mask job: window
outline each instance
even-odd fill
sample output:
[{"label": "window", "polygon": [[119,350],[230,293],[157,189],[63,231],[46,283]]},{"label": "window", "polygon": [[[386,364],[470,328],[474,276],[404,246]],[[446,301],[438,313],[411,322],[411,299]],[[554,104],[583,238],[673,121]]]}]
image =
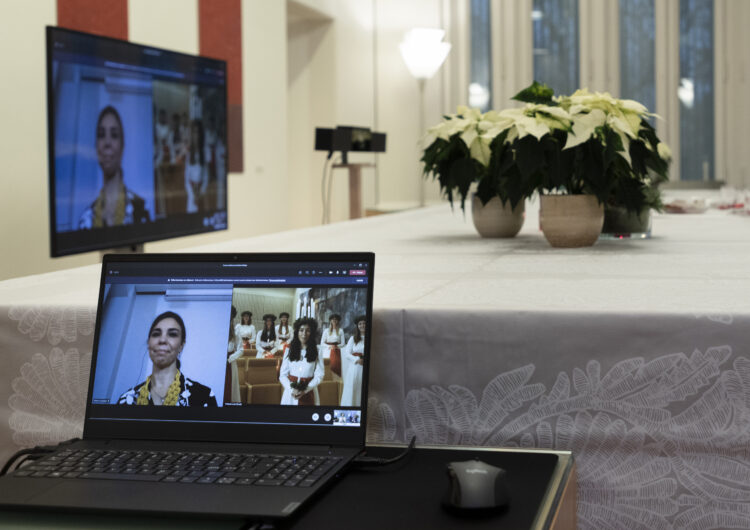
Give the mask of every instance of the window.
[{"label": "window", "polygon": [[645,105],[651,112],[655,112],[656,103],[655,70],[655,25],[654,0],[619,0],[620,49],[620,97],[636,100]]},{"label": "window", "polygon": [[[610,77],[600,75],[592,89],[619,92],[619,96],[640,101],[651,111],[660,114],[666,121],[651,120],[661,131],[659,136],[679,154],[672,171],[679,170],[681,180],[714,180],[716,172],[716,122],[722,134],[727,120],[742,121],[736,116],[715,115],[717,97],[719,105],[728,105],[723,100],[745,92],[741,68],[731,89],[714,85],[716,38],[732,52],[730,64],[742,56],[737,34],[742,34],[744,3],[716,3],[704,0],[618,0],[615,10],[601,8],[606,3],[581,2],[592,9],[581,19],[578,0],[531,0],[531,26],[524,25],[530,14],[513,1],[471,0],[471,103],[483,109],[492,107],[493,79],[501,86],[494,86],[495,99],[509,97],[532,78],[549,85],[558,94],[570,94],[580,87],[582,82],[580,42],[602,42],[602,49],[584,50],[589,68],[600,68],[618,60],[610,86]],[[722,174],[742,176],[745,166],[739,157],[725,162],[735,172]],[[731,21],[734,33],[729,38],[714,27],[725,27],[725,19]],[[509,54],[501,64],[491,54],[499,49]],[[615,21],[619,27],[619,35],[613,31],[599,31]],[[503,46],[490,48],[493,39]],[[663,71],[656,72],[657,63]]]},{"label": "window", "polygon": [[680,164],[682,180],[713,180],[714,170],[714,63],[713,3],[702,0],[680,0],[679,11],[680,40],[679,45],[679,58],[680,78],[677,96],[679,100],[680,110]]},{"label": "window", "polygon": [[490,9],[489,0],[471,0],[471,45],[470,82],[468,99],[470,107],[477,107],[484,113],[492,107],[492,67]]},{"label": "window", "polygon": [[578,0],[534,0],[532,14],[533,40],[533,75],[535,80],[546,84],[553,88],[556,94],[570,94],[579,88],[579,31]]}]

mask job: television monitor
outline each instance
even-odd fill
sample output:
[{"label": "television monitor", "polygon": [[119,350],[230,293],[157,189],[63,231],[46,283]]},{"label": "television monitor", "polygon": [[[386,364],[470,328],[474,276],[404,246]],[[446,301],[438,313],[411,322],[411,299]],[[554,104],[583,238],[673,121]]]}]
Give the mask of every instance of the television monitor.
[{"label": "television monitor", "polygon": [[227,106],[226,61],[190,55],[56,27],[46,27],[51,256],[55,257],[96,250],[135,247],[151,241],[227,229]]}]

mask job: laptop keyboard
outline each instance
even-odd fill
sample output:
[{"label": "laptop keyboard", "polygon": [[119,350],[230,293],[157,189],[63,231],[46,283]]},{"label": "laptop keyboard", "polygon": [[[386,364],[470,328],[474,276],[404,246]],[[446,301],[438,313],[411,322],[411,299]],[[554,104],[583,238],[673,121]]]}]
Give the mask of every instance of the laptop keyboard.
[{"label": "laptop keyboard", "polygon": [[302,487],[310,487],[340,461],[342,457],[326,456],[255,455],[245,454],[143,451],[65,450],[14,471],[13,476],[77,479],[93,479],[208,484]]}]

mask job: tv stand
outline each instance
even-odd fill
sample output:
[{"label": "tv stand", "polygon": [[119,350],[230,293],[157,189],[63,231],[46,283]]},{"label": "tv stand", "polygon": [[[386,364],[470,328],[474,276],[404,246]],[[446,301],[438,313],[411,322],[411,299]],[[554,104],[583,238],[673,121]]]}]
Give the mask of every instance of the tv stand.
[{"label": "tv stand", "polygon": [[100,256],[102,259],[104,255],[113,253],[122,254],[140,254],[144,253],[144,245],[141,243],[127,246],[117,247],[101,251],[100,252]]},{"label": "tv stand", "polygon": [[333,165],[333,169],[344,168],[348,169],[349,175],[349,219],[357,219],[362,217],[361,180],[361,169],[364,167],[376,167],[371,163],[342,163]]}]

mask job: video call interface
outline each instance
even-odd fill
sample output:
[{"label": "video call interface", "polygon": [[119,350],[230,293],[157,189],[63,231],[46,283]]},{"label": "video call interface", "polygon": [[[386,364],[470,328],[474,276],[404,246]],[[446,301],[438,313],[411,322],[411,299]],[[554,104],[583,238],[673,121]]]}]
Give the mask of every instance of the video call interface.
[{"label": "video call interface", "polygon": [[103,417],[127,419],[173,419],[348,426],[360,426],[366,349],[369,271],[367,263],[187,263],[173,264],[141,263],[111,263],[106,270],[92,396],[92,410]]},{"label": "video call interface", "polygon": [[167,51],[55,28],[48,28],[50,150],[53,256],[115,246],[119,243],[139,242],[194,233],[227,229],[227,137],[226,64],[221,61]]}]

